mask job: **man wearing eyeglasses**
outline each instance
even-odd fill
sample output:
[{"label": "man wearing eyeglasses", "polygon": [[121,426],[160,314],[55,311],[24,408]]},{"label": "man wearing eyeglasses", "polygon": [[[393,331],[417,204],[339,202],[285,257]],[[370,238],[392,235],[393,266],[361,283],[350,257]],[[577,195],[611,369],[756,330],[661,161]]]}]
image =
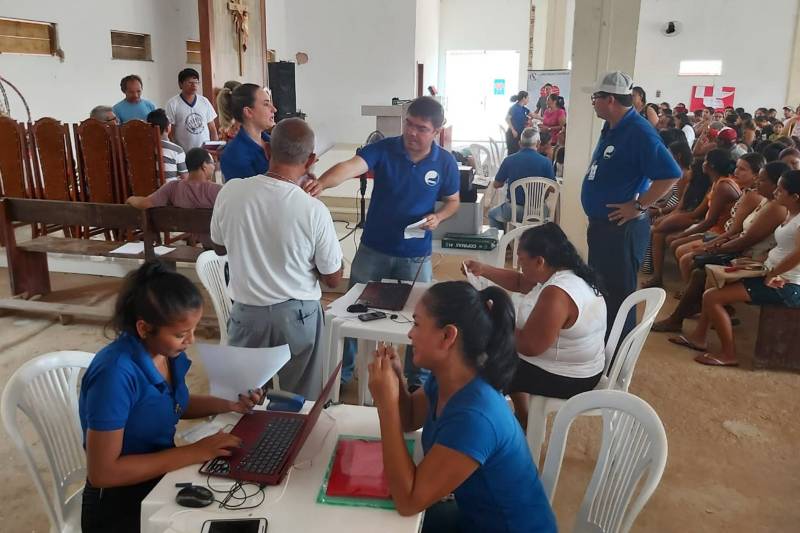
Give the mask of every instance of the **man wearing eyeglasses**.
[{"label": "man wearing eyeglasses", "polygon": [[[427,282],[431,280],[432,272],[430,261],[432,242],[432,230],[458,210],[460,181],[456,160],[450,153],[442,149],[434,142],[444,122],[444,112],[440,103],[431,97],[419,97],[408,106],[401,136],[388,138],[364,147],[351,159],[334,165],[317,180],[308,181],[304,187],[309,194],[316,197],[323,191],[371,171],[374,175],[374,184],[360,245],[353,260],[350,277],[350,285],[385,279],[413,280],[421,263],[418,281]],[[345,346],[342,380],[346,384],[352,377],[355,349],[355,341],[349,339]],[[410,357],[406,356],[406,370],[411,388],[422,384],[425,375],[414,368]],[[424,235],[406,234],[405,228],[425,218]],[[435,212],[435,203],[440,199],[444,205]]]},{"label": "man wearing eyeglasses", "polygon": [[172,126],[171,139],[187,152],[192,148],[201,147],[209,140],[216,141],[218,137],[214,121],[217,115],[210,101],[198,92],[200,85],[199,73],[195,69],[188,68],[181,70],[178,76],[178,82],[181,92],[169,100],[165,107],[166,114]]},{"label": "man wearing eyeglasses", "polygon": [[[607,338],[622,302],[637,289],[637,274],[650,239],[650,222],[646,215],[647,208],[667,193],[682,173],[653,126],[632,108],[633,79],[624,72],[615,71],[604,74],[592,89],[592,103],[597,116],[607,122],[603,128],[582,186],[581,201],[589,220],[587,236],[589,251],[588,263],[601,277],[606,291],[607,325]],[[623,331],[623,338],[636,324],[635,308],[628,316]]]}]

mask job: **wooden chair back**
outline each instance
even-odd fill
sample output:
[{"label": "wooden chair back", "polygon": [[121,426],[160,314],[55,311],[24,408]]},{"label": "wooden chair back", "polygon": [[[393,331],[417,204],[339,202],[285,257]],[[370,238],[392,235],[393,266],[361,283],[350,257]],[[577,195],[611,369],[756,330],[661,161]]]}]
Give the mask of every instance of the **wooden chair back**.
[{"label": "wooden chair back", "polygon": [[26,139],[26,133],[23,125],[9,117],[0,116],[0,196],[23,198],[31,196],[29,186],[28,173],[30,169]]},{"label": "wooden chair back", "polygon": [[81,191],[80,200],[89,202],[102,203],[120,203],[124,200],[118,188],[118,181],[116,161],[117,156],[114,149],[113,134],[116,127],[91,118],[73,126],[81,179]]},{"label": "wooden chair back", "polygon": [[32,142],[33,166],[36,184],[37,197],[52,200],[70,201],[76,199],[77,187],[71,140],[68,127],[57,120],[45,116],[29,126]]},{"label": "wooden chair back", "polygon": [[164,182],[162,154],[158,127],[139,120],[132,120],[122,125],[119,129],[123,150],[126,175],[126,195],[147,196],[160,187]]}]

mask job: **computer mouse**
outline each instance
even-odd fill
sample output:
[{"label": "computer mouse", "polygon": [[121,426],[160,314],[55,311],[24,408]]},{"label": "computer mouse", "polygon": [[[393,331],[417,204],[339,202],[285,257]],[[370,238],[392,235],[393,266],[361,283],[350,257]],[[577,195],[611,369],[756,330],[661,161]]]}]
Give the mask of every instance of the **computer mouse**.
[{"label": "computer mouse", "polygon": [[193,485],[183,488],[178,492],[175,499],[177,504],[185,507],[198,508],[210,505],[214,500],[214,495],[210,490],[204,487],[196,485]]}]

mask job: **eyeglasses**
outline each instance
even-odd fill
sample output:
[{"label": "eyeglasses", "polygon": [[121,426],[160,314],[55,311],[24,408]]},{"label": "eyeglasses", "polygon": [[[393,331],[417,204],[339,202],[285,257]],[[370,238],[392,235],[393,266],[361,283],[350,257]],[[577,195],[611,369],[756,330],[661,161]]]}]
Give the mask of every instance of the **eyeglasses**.
[{"label": "eyeglasses", "polygon": [[598,92],[599,93],[593,93],[591,96],[591,100],[593,104],[597,99],[604,98],[608,98],[610,95],[606,93]]}]

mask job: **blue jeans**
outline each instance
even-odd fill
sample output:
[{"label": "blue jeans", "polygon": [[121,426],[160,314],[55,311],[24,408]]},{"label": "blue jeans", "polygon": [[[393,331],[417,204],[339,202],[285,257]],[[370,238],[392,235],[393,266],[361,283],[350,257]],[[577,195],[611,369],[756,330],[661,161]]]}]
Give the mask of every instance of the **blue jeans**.
[{"label": "blue jeans", "polygon": [[[420,261],[424,262],[417,281],[422,282],[429,282],[432,277],[432,268],[429,256],[408,258],[391,256],[377,251],[368,247],[362,243],[358,248],[351,267],[349,286],[370,281],[379,281],[383,279],[392,279],[412,281],[416,275]],[[355,363],[355,354],[357,350],[356,339],[346,338],[344,344],[341,380],[344,385],[352,380]],[[409,345],[406,351],[404,370],[410,387],[417,387],[423,385],[431,371],[416,367],[412,360],[412,351]]]},{"label": "blue jeans", "polygon": [[[606,340],[610,332],[622,302],[631,294],[637,290],[637,273],[641,265],[650,240],[650,225],[648,217],[639,217],[620,226],[606,219],[590,218],[587,232],[588,252],[588,264],[598,273],[606,293],[607,321]],[[634,307],[628,315],[619,341],[621,341],[636,326],[636,311]]]},{"label": "blue jeans", "polygon": [[[489,224],[493,228],[504,230],[506,225],[512,218],[510,201],[506,200],[505,202],[489,210],[488,214]],[[521,222],[525,206],[517,205],[516,212],[517,218],[517,222]]]}]

